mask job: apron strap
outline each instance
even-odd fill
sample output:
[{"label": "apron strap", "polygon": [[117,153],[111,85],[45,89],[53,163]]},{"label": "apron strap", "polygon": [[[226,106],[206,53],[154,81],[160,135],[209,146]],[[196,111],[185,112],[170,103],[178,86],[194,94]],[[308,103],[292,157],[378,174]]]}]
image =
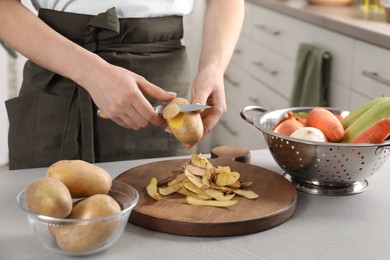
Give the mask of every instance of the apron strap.
[{"label": "apron strap", "polygon": [[[72,147],[67,145],[73,142],[66,137],[75,136],[74,127],[78,123],[74,121],[78,119],[80,120],[80,137],[79,139],[81,152],[81,159],[93,163],[95,162],[94,131],[94,124],[93,120],[94,118],[93,103],[91,98],[87,91],[83,87],[76,85],[77,92],[74,93],[72,100],[73,105],[71,104],[69,108],[67,123],[64,131],[63,140],[61,148],[61,156],[67,157],[67,155],[73,154]],[[98,40],[102,40],[117,36],[120,30],[119,20],[115,8],[111,8],[105,12],[93,17],[85,27],[82,47],[92,52],[97,52],[97,44]],[[75,115],[74,107],[79,108],[79,116]],[[73,103],[75,97],[78,101],[77,104]]]}]

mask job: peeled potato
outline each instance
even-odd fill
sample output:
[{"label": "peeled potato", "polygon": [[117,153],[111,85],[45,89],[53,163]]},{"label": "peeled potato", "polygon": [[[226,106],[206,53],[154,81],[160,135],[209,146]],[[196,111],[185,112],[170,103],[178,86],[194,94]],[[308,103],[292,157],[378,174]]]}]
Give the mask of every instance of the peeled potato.
[{"label": "peeled potato", "polygon": [[203,123],[200,114],[197,112],[180,112],[180,107],[176,104],[189,104],[189,101],[183,98],[175,98],[167,105],[163,111],[163,115],[167,122],[167,123],[171,130],[173,135],[180,141],[185,144],[194,145],[199,142],[203,135]]}]

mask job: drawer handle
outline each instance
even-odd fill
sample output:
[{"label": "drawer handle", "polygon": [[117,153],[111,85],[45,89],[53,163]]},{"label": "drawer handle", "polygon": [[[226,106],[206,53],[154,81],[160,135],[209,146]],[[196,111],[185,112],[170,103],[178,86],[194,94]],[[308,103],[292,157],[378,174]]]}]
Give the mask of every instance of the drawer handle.
[{"label": "drawer handle", "polygon": [[253,60],[253,64],[260,68],[262,70],[271,75],[275,75],[278,74],[277,70],[276,70],[269,68],[262,63],[264,62],[254,61]]},{"label": "drawer handle", "polygon": [[220,123],[232,136],[236,136],[239,134],[231,128],[225,120],[221,120]]},{"label": "drawer handle", "polygon": [[276,36],[280,34],[281,32],[278,30],[276,30],[266,26],[267,25],[259,24],[258,24],[254,26],[256,27],[256,28],[261,30],[269,34]]},{"label": "drawer handle", "polygon": [[249,96],[249,100],[256,105],[260,106],[260,102],[258,98],[250,97]]},{"label": "drawer handle", "polygon": [[224,79],[228,82],[234,87],[239,87],[240,83],[239,85],[239,82],[235,81],[229,77],[229,76],[225,74],[224,77]]},{"label": "drawer handle", "polygon": [[242,52],[242,50],[240,49],[235,49],[234,52],[234,54],[241,54]]},{"label": "drawer handle", "polygon": [[388,86],[390,86],[390,80],[385,78],[381,77],[378,73],[374,72],[363,71],[362,74],[367,77],[374,80],[384,84]]}]

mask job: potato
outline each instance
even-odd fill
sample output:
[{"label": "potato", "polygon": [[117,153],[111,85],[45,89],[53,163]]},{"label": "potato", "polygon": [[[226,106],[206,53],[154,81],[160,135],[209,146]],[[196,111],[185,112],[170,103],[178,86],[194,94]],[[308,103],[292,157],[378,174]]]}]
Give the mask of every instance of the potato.
[{"label": "potato", "polygon": [[64,218],[69,215],[72,209],[72,200],[70,192],[67,188],[62,182],[55,178],[47,177],[42,177],[31,182],[28,186],[26,190],[25,198],[26,208],[30,211],[37,214],[53,217],[60,218]]},{"label": "potato", "polygon": [[97,194],[105,194],[110,190],[112,183],[112,178],[108,172],[101,168],[93,164],[80,160],[61,160],[51,165],[48,169],[46,173],[46,177],[52,177],[56,178],[64,183],[69,190],[73,198],[77,198],[88,197]]},{"label": "potato", "polygon": [[181,108],[175,104],[189,104],[188,100],[181,98],[175,98],[165,107],[163,111],[163,115],[174,136],[181,142],[186,144],[193,145],[199,142],[203,135],[203,123],[200,114],[197,112],[179,112]]},{"label": "potato", "polygon": [[[117,218],[104,220],[89,220],[86,222],[74,224],[74,223],[56,226],[54,234],[58,245],[62,250],[70,252],[77,252],[89,250],[100,247],[100,245],[109,239],[117,230],[121,226],[120,217],[118,216]],[[84,219],[100,217],[110,215],[121,211],[119,204],[111,196],[104,194],[96,194],[80,201],[76,204],[75,204],[71,213],[68,218]]]}]

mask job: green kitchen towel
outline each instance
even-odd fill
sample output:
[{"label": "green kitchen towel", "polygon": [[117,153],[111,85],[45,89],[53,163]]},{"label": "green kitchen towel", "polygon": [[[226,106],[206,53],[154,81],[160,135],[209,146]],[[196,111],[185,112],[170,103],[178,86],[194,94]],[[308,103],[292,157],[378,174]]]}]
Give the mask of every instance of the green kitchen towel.
[{"label": "green kitchen towel", "polygon": [[328,52],[310,44],[303,43],[299,46],[296,63],[294,83],[292,97],[290,103],[291,107],[310,106],[329,106],[328,97],[328,92],[330,80],[331,60],[331,54]]}]

